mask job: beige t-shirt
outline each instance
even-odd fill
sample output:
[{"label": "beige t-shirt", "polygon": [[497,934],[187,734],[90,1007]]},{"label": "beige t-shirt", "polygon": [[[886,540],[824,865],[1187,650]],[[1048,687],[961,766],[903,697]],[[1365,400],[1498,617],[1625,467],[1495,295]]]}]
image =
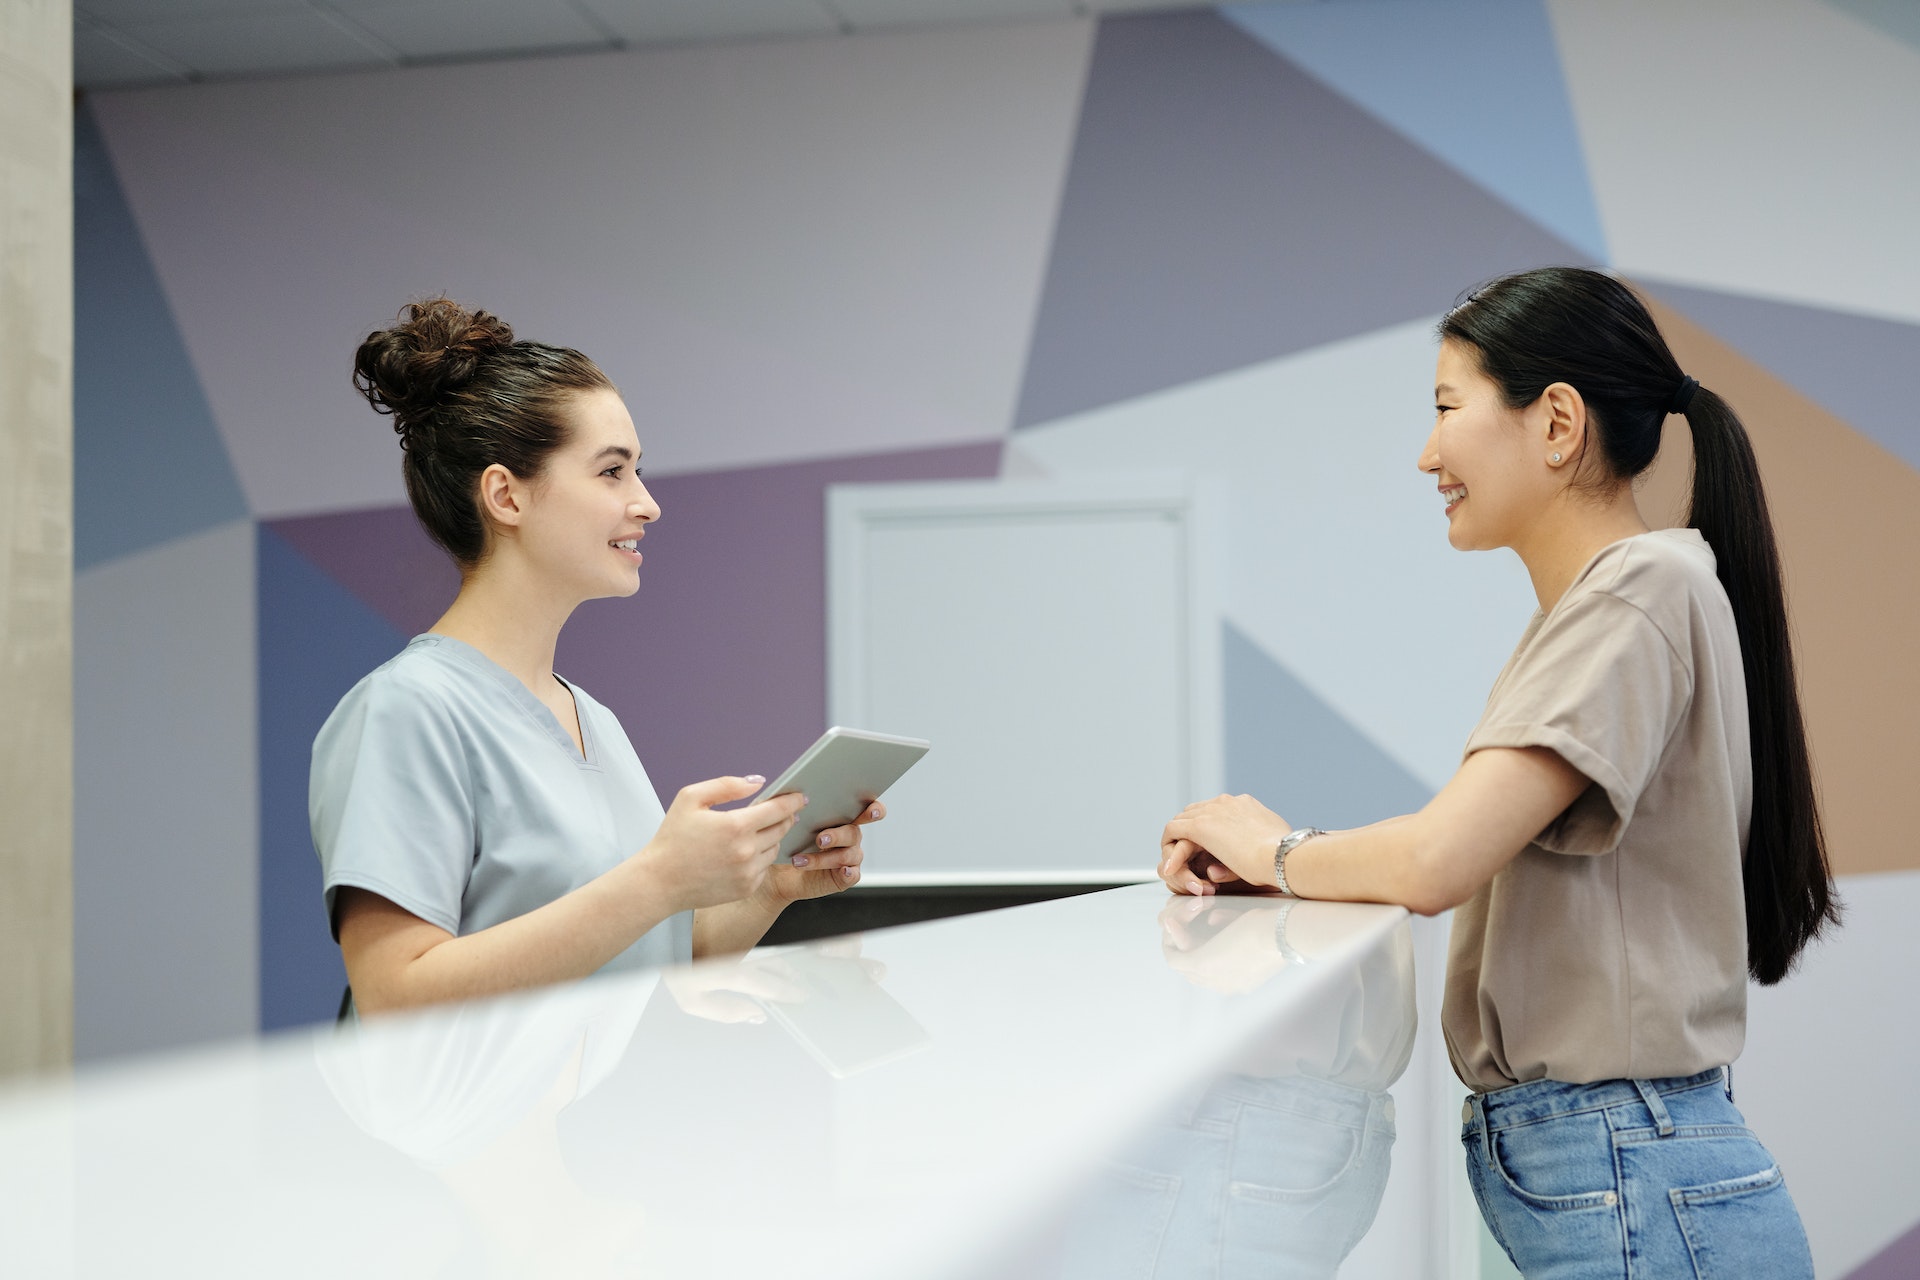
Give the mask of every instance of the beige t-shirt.
[{"label": "beige t-shirt", "polygon": [[1733,1061],[1744,1044],[1747,951],[1742,873],[1752,794],[1745,687],[1736,626],[1709,547],[1695,530],[1654,531],[1614,543],[1595,555],[1550,613],[1536,613],[1495,685],[1464,754],[1492,747],[1548,747],[1589,778],[1593,784],[1482,890],[1455,912],[1442,1023],[1451,1058],[1459,1078],[1476,1093],[1544,1078],[1568,1082],[1686,1075]]}]

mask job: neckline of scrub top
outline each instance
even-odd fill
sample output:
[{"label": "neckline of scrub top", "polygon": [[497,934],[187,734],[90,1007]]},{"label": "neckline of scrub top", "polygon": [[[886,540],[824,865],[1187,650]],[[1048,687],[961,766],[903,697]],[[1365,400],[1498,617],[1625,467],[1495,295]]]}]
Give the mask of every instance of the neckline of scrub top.
[{"label": "neckline of scrub top", "polygon": [[573,763],[581,767],[598,770],[600,765],[596,739],[573,686],[555,673],[554,678],[566,689],[573,700],[581,731],[583,750],[576,747],[572,737],[551,710],[515,676],[472,645],[450,636],[429,632],[415,637],[413,643],[429,642],[488,677],[501,687],[520,709],[542,727]]}]

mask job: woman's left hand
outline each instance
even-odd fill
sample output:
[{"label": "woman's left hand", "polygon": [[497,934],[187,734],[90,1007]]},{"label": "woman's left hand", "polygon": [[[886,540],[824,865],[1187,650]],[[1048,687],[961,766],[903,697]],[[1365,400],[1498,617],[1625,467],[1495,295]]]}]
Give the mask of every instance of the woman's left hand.
[{"label": "woman's left hand", "polygon": [[812,847],[795,855],[792,865],[776,863],[770,868],[763,884],[763,891],[779,908],[795,901],[820,897],[844,890],[858,882],[863,858],[862,827],[885,818],[885,806],[877,800],[850,824],[824,830],[815,837]]},{"label": "woman's left hand", "polygon": [[1249,795],[1222,796],[1190,805],[1163,829],[1159,874],[1173,892],[1202,895],[1223,891],[1266,890],[1274,887],[1272,860],[1278,841],[1292,829],[1286,821]]}]

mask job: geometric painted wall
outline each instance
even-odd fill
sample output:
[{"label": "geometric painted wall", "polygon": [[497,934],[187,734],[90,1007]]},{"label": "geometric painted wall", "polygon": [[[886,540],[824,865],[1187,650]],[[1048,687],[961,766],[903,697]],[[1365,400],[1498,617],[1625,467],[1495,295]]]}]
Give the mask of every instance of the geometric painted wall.
[{"label": "geometric painted wall", "polygon": [[[405,509],[394,436],[347,384],[353,345],[409,298],[441,290],[502,313],[525,335],[580,347],[604,364],[632,407],[663,513],[638,596],[584,606],[556,662],[618,714],[663,793],[713,773],[776,769],[817,733],[825,713],[823,489],[840,482],[1184,470],[1219,493],[1226,778],[1298,821],[1343,826],[1415,807],[1445,780],[1533,601],[1512,557],[1455,555],[1417,455],[1428,430],[1434,322],[1462,290],[1495,273],[1552,261],[1606,265],[1645,290],[1686,367],[1746,416],[1768,485],[1784,554],[1810,728],[1843,892],[1873,899],[1791,984],[1757,996],[1741,1098],[1801,1196],[1821,1273],[1920,1265],[1920,1212],[1894,1176],[1859,1189],[1853,1174],[1920,1149],[1920,1100],[1896,1098],[1854,1139],[1795,1124],[1799,1092],[1840,1058],[1903,1052],[1878,1034],[1920,952],[1891,907],[1920,912],[1920,857],[1895,802],[1920,751],[1920,430],[1908,387],[1920,347],[1920,149],[1884,144],[1920,114],[1920,44],[1884,5],[1812,1],[1373,0],[971,27],[98,93],[76,122],[76,1041],[83,1057],[178,1044],[330,1017],[341,981],[304,818],[308,748],[344,689],[438,617],[456,580]],[[1813,1044],[1795,1026],[1843,1010]]]}]

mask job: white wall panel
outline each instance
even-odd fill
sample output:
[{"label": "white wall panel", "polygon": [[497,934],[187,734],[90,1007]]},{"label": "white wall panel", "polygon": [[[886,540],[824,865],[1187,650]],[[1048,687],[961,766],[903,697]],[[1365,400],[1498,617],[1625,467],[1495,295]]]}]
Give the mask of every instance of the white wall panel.
[{"label": "white wall panel", "polygon": [[251,1034],[259,1026],[258,815],[253,525],[242,520],[80,573],[75,582],[75,1056],[86,1059]]},{"label": "white wall panel", "polygon": [[1451,550],[1434,481],[1415,464],[1430,428],[1435,345],[1431,320],[1422,320],[1016,433],[1006,463],[1073,479],[1129,467],[1180,467],[1218,478],[1227,503],[1222,519],[1221,592],[1227,614],[1344,717],[1435,790],[1450,777],[1495,677],[1536,607],[1523,570],[1510,553],[1464,555]]},{"label": "white wall panel", "polygon": [[94,100],[110,150],[255,515],[272,516],[402,501],[395,444],[346,383],[355,344],[410,297],[441,290],[501,313],[526,337],[578,346],[600,361],[624,390],[656,471],[683,471],[994,438],[1011,419],[1090,48],[1091,24],[1071,20],[101,94]]},{"label": "white wall panel", "polygon": [[1920,871],[1847,877],[1839,882],[1847,914],[1843,926],[1807,954],[1799,971],[1781,986],[1751,990],[1747,1047],[1734,1069],[1736,1103],[1778,1160],[1806,1223],[1818,1275],[1841,1277],[1920,1221],[1920,1094],[1913,1086],[1915,1064],[1920,1062],[1920,1018],[1916,1018],[1912,976],[1920,970]]},{"label": "white wall panel", "polygon": [[1914,122],[1920,119],[1920,52],[1817,0],[1624,0],[1608,4],[1550,0],[1549,7],[1603,225],[1616,267],[1685,283],[1913,321],[1920,313],[1920,148],[1914,145]]}]

